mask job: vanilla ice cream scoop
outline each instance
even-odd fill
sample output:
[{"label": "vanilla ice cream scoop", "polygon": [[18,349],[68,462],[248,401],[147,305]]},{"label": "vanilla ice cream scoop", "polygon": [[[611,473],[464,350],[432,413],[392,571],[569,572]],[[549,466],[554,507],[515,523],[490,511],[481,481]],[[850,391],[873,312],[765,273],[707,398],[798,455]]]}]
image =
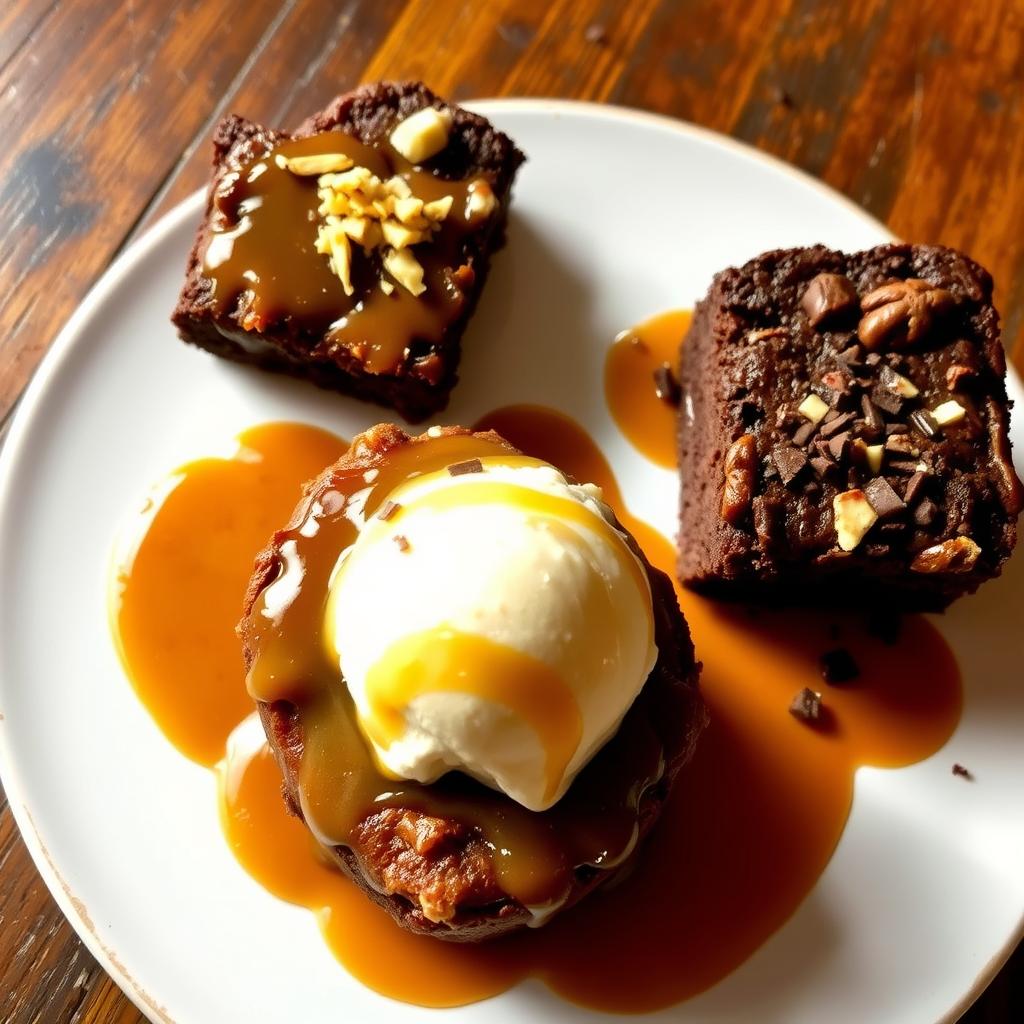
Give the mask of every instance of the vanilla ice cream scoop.
[{"label": "vanilla ice cream scoop", "polygon": [[428,783],[456,768],[537,812],[557,803],[582,767],[616,730],[656,662],[651,592],[646,573],[594,486],[573,484],[551,465],[524,457],[498,456],[410,479],[397,488],[340,558],[331,581],[325,634],[353,698],[359,723],[384,769],[398,777]]}]

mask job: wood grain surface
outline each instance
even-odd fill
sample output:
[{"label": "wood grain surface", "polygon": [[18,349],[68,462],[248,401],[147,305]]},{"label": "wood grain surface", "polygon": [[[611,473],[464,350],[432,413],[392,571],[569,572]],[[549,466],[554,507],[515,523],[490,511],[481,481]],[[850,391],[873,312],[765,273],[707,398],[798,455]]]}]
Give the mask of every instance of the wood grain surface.
[{"label": "wood grain surface", "polygon": [[[456,99],[502,95],[562,96],[616,103],[670,114],[736,137],[793,163],[837,188],[908,239],[963,247],[994,273],[1008,350],[1024,368],[1024,1],[862,0],[857,4],[810,0],[493,0],[471,3],[435,0],[7,0],[0,7],[0,425],[6,419],[43,354],[81,298],[127,242],[206,179],[211,126],[227,111],[289,127],[337,93],[367,79],[415,77]],[[136,1022],[144,1019],[83,948],[39,880],[4,800],[0,805],[0,1022]],[[1024,1021],[1024,956],[1019,952],[965,1018],[973,1024]]]}]

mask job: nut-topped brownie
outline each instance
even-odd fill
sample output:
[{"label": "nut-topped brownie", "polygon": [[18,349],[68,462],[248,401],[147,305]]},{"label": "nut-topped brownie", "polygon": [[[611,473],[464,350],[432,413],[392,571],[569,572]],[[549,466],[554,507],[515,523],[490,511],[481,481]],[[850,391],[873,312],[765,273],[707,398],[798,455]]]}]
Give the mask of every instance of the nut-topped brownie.
[{"label": "nut-topped brownie", "polygon": [[899,244],[848,255],[820,247],[770,252],[716,276],[682,345],[679,453],[682,484],[679,572],[684,584],[715,596],[806,604],[861,604],[909,610],[938,610],[997,575],[1014,546],[1023,490],[1011,463],[1004,355],[989,273],[970,259],[948,248]]},{"label": "nut-topped brownie", "polygon": [[214,170],[206,211],[189,259],[186,281],[172,318],[183,339],[223,357],[306,378],[320,385],[393,407],[410,421],[421,420],[445,406],[457,375],[461,336],[484,283],[491,254],[503,243],[505,218],[514,176],[524,157],[511,140],[483,118],[441,100],[421,83],[378,83],[340,96],[290,135],[230,115],[220,123],[214,138]]}]

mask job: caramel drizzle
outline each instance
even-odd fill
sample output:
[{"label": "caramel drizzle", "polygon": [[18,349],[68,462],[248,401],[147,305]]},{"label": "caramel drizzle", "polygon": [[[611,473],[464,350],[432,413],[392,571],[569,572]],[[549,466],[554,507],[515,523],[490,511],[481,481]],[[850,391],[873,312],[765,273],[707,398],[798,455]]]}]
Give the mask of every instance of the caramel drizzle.
[{"label": "caramel drizzle", "polygon": [[[465,296],[453,273],[463,262],[463,241],[471,229],[466,214],[472,181],[451,181],[415,168],[386,142],[371,147],[339,130],[287,141],[220,179],[213,193],[209,240],[203,262],[203,273],[212,283],[211,303],[218,316],[228,315],[239,302],[239,335],[271,329],[285,318],[298,323],[308,334],[324,336],[305,356],[332,363],[339,348],[349,351],[371,373],[393,373],[404,361],[414,340],[437,345],[464,308]],[[431,240],[412,249],[424,270],[425,292],[417,298],[399,285],[387,296],[379,286],[382,271],[377,256],[366,257],[356,245],[352,271],[353,295],[347,295],[341,281],[330,268],[327,256],[316,252],[318,213],[317,177],[292,174],[277,158],[340,153],[384,180],[398,174],[408,182],[414,196],[427,202],[450,195],[455,199],[451,211]]]},{"label": "caramel drizzle", "polygon": [[[471,459],[509,458],[499,443],[473,436],[448,436],[390,451],[369,484],[360,470],[336,475],[330,488],[309,497],[300,525],[277,536],[282,556],[278,578],[258,599],[249,618],[260,654],[251,667],[246,684],[253,699],[270,702],[284,700],[294,704],[302,729],[303,751],[298,777],[303,817],[325,845],[348,845],[354,828],[372,811],[388,807],[403,807],[458,820],[477,830],[491,847],[499,883],[508,894],[529,907],[557,905],[569,893],[575,869],[585,864],[605,869],[621,863],[636,843],[638,808],[643,795],[665,771],[661,723],[672,729],[670,712],[643,690],[614,736],[582,770],[564,797],[547,812],[534,813],[459,773],[450,773],[430,786],[388,778],[381,772],[357,723],[354,706],[328,650],[324,629],[330,579],[340,553],[356,540],[357,531],[404,481]],[[274,586],[289,577],[299,583],[284,595],[274,592]]]}]

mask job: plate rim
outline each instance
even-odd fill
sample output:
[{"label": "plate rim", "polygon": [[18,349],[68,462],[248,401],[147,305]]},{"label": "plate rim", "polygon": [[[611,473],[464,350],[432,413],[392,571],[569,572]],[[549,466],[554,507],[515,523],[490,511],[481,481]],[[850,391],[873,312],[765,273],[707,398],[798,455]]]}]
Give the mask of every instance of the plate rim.
[{"label": "plate rim", "polygon": [[[51,343],[16,402],[6,437],[0,438],[0,537],[4,533],[9,497],[10,476],[31,437],[31,429],[42,406],[52,377],[63,363],[90,318],[115,293],[134,266],[158,249],[183,221],[198,216],[208,188],[204,185],[178,202],[123,248],[94,282]],[[672,116],[622,105],[580,100],[536,97],[487,97],[460,102],[460,106],[483,115],[523,112],[528,114],[579,117],[639,124],[699,141],[791,179],[851,213],[891,241],[898,241],[892,230],[849,197],[805,171],[746,142]],[[85,905],[68,886],[38,833],[24,798],[16,763],[6,739],[6,722],[0,715],[0,776],[13,817],[38,873],[64,916],[88,950],[145,1018],[155,1024],[174,1024],[164,1008],[135,980],[115,952],[101,940]],[[981,995],[1024,939],[1024,911],[1015,930],[984,965],[970,988],[935,1024],[954,1024]],[[1014,365],[1008,363],[1007,375],[1021,384]]]}]

